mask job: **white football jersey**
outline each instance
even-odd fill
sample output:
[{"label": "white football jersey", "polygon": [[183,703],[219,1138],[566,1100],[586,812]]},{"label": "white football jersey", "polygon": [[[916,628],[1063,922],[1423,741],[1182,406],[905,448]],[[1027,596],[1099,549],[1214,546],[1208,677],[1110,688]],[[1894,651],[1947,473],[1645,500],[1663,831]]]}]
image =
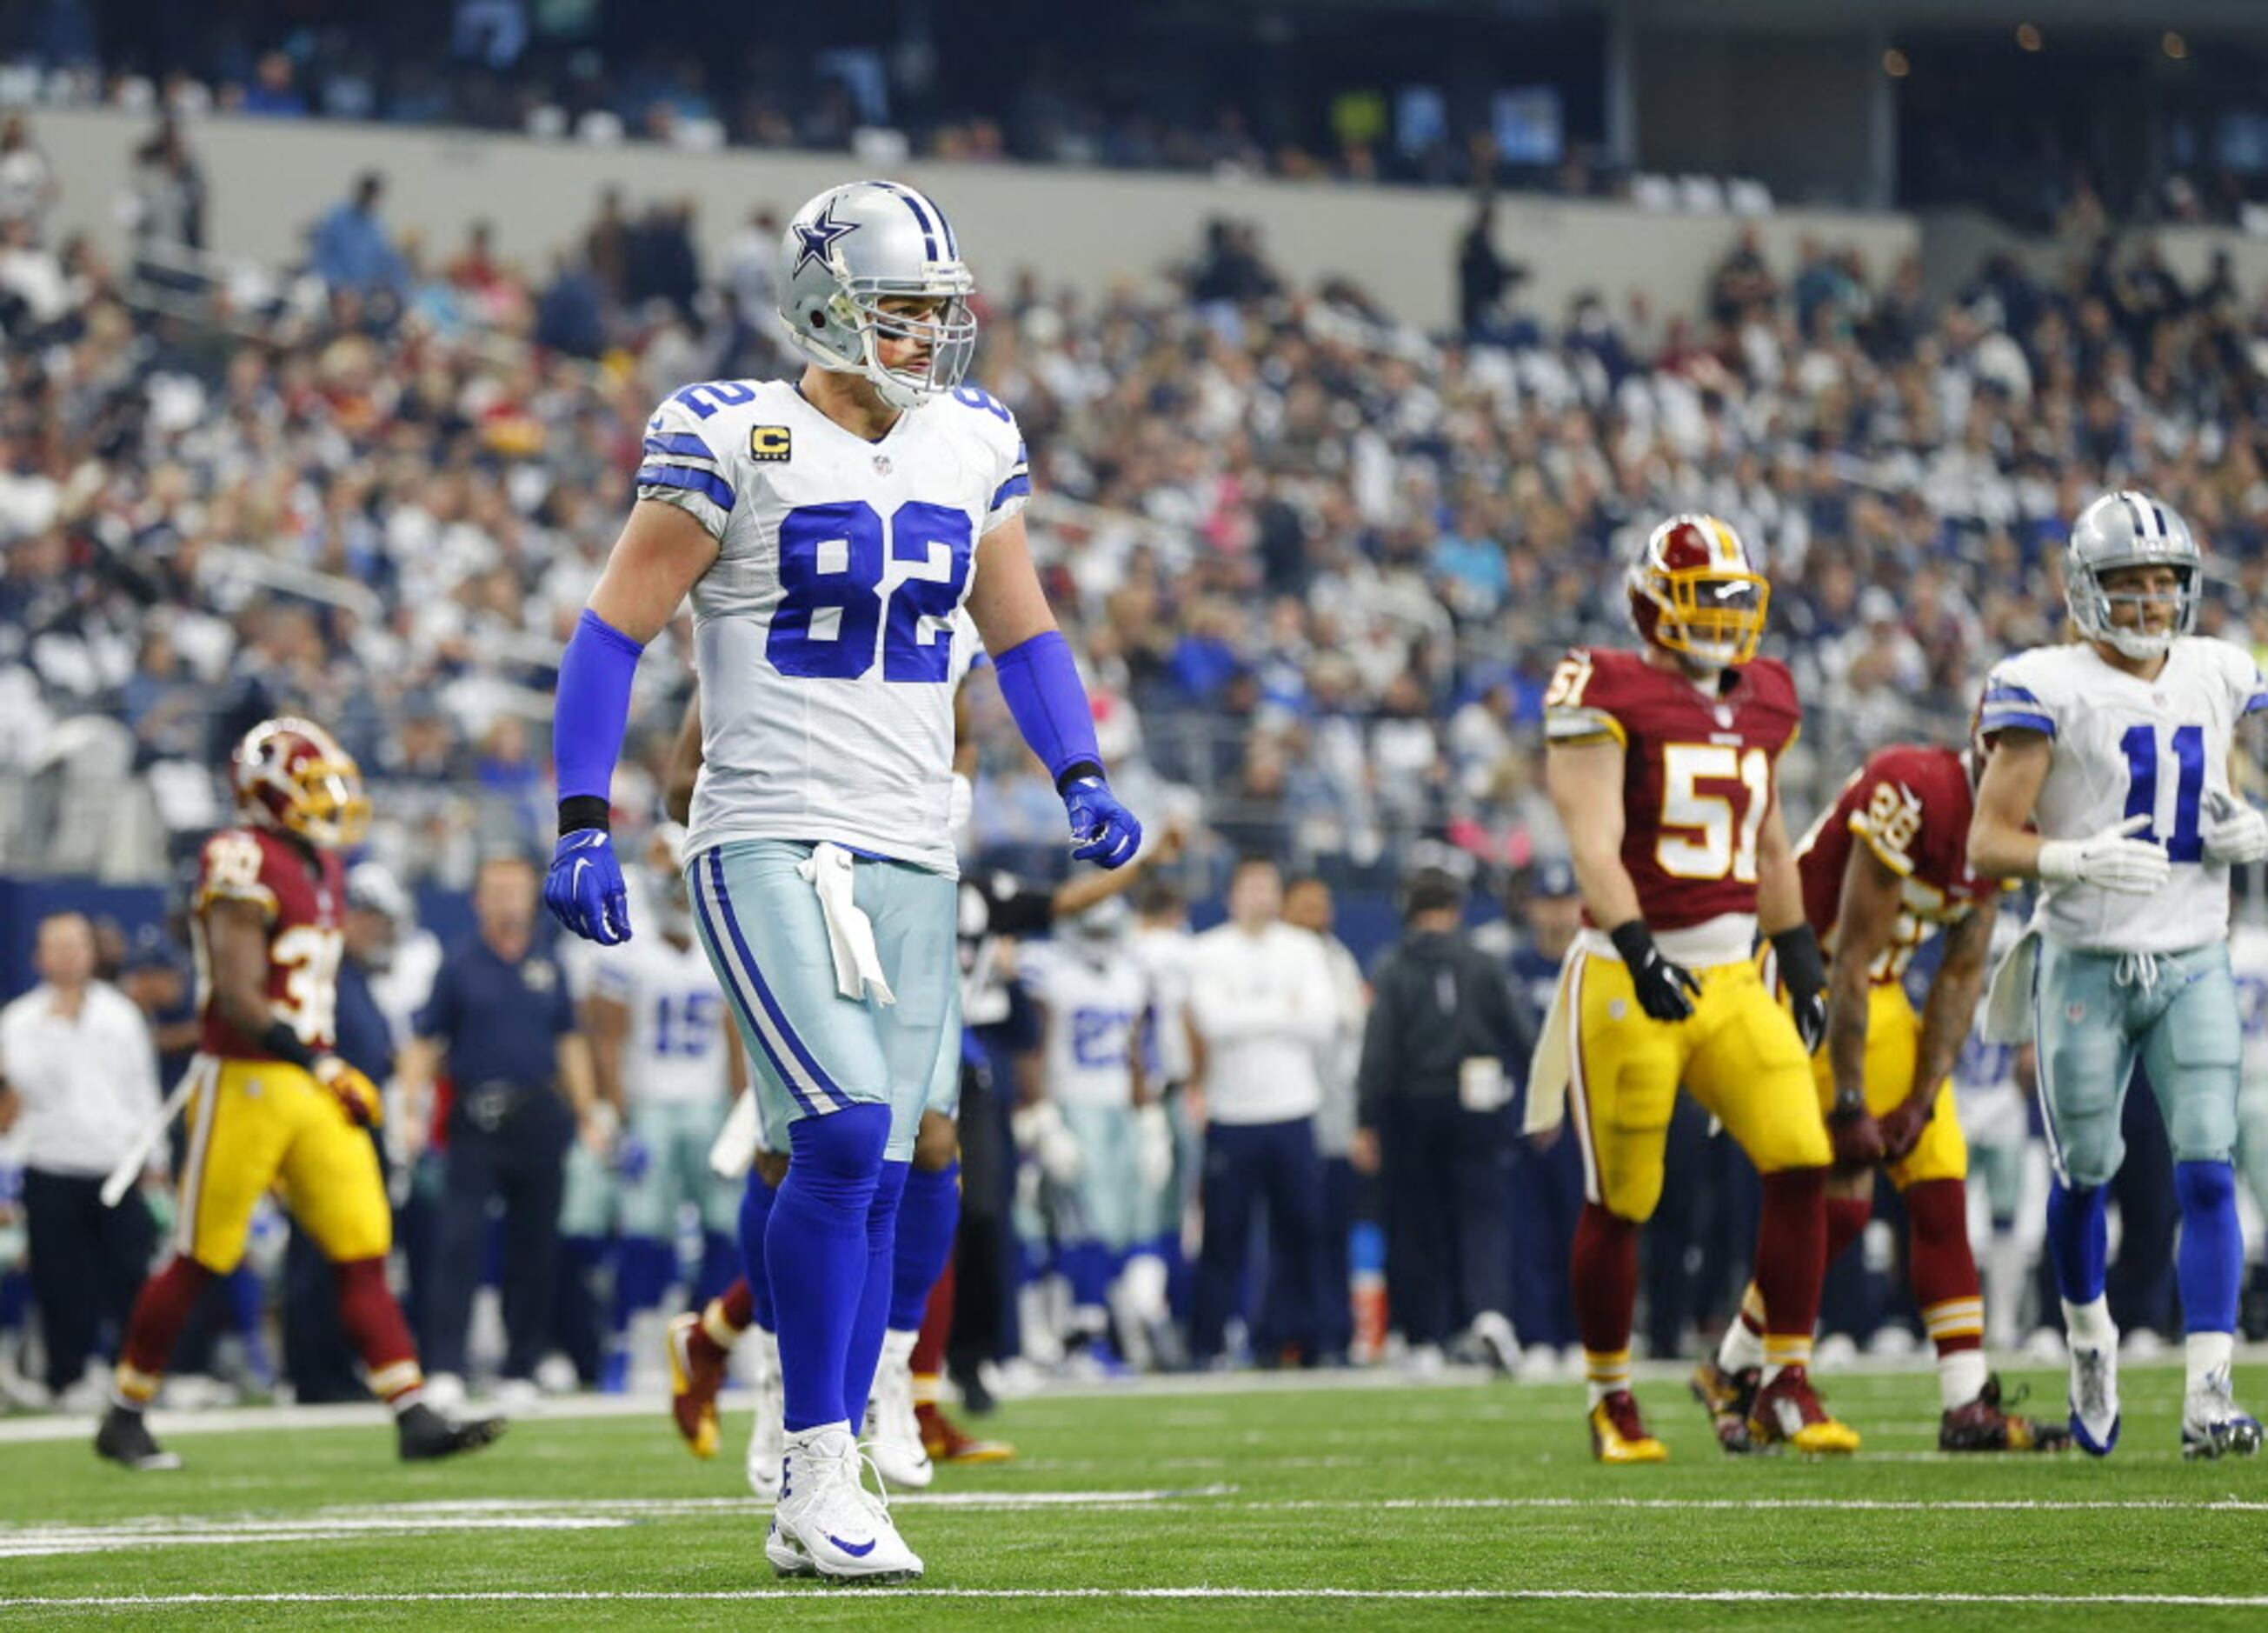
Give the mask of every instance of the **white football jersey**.
[{"label": "white football jersey", "polygon": [[719,557],[692,590],[704,757],[693,801],[688,854],[739,839],[828,840],[953,875],[956,866],[949,819],[954,685],[967,665],[954,619],[969,589],[977,542],[1021,509],[1030,491],[1023,443],[1010,410],[974,388],[902,415],[882,439],[869,443],[818,412],[790,381],[717,381],[687,387],[664,402],[646,425],[637,494],[684,509],[720,542]]},{"label": "white football jersey", "polygon": [[631,1019],[623,1047],[622,1069],[625,1093],[632,1103],[692,1105],[723,1099],[728,1085],[726,1049],[736,1043],[716,975],[697,939],[681,950],[661,935],[647,934],[617,946],[600,950],[592,969],[592,996],[609,998],[627,1007]]},{"label": "white football jersey", "polygon": [[2228,765],[2236,724],[2244,715],[2268,707],[2268,686],[2250,655],[2218,638],[2183,637],[2176,640],[2158,676],[2147,682],[2112,667],[2084,643],[2036,648],[2002,661],[1987,678],[1981,720],[1985,732],[2026,728],[2052,738],[2054,757],[2035,813],[2043,839],[2083,839],[2138,815],[2152,818],[2143,836],[2164,843],[2174,865],[2170,884],[2147,898],[2080,883],[2044,884],[2036,921],[2048,938],[2065,947],[2118,953],[2180,951],[2222,939],[2229,913],[2228,869],[2203,861],[2201,838],[2211,794],[2228,792]]},{"label": "white football jersey", "polygon": [[1047,1007],[1045,1052],[1046,1087],[1049,1097],[1060,1104],[1086,1106],[1131,1106],[1133,1055],[1138,1025],[1148,1003],[1148,986],[1141,965],[1128,946],[1113,948],[1099,959],[1059,943],[1039,942],[1019,949],[1019,973],[1035,999]]},{"label": "white football jersey", "polygon": [[1160,1085],[1188,1083],[1195,1070],[1187,1019],[1188,964],[1193,938],[1187,930],[1151,927],[1134,930],[1131,940],[1134,955],[1145,971],[1150,994],[1152,1018],[1145,1068]]}]

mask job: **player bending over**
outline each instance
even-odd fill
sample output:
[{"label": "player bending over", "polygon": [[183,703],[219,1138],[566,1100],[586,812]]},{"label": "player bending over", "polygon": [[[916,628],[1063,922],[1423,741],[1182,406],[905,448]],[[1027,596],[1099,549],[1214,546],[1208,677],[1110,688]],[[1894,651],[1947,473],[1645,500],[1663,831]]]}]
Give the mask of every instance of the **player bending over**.
[{"label": "player bending over", "polygon": [[342,1326],[364,1361],[371,1390],[392,1408],[402,1459],[433,1459],[488,1445],[504,1430],[500,1418],[454,1422],[425,1404],[416,1349],[385,1275],[393,1221],[371,1133],[381,1110],[377,1087],[334,1053],[337,972],[343,952],[344,869],[339,853],[359,843],[370,816],[357,765],[322,728],[305,720],[282,717],[258,724],[238,744],[231,765],[239,824],[214,834],[202,851],[193,906],[202,1039],[190,1071],[189,1141],[179,1180],[174,1256],[141,1288],[122,1344],[111,1404],[95,1438],[99,1454],[137,1470],[178,1467],[179,1459],[158,1447],[143,1415],[200,1293],[242,1260],[254,1208],[272,1188],[335,1269]]},{"label": "player bending over", "polygon": [[568,928],[605,944],[630,935],[608,803],[638,654],[691,593],[703,726],[703,766],[693,802],[688,869],[703,941],[756,1062],[768,1118],[786,1127],[793,1157],[762,1233],[781,1353],[786,1452],[765,1553],[779,1572],[866,1581],[912,1579],[923,1570],[880,1498],[862,1488],[857,1445],[890,1306],[895,1221],[924,1105],[959,1071],[959,994],[954,955],[956,867],[950,827],[954,615],[966,602],[1022,733],[1057,784],[1078,858],[1120,867],[1138,850],[1141,828],[1106,785],[1085,690],[1033,567],[1021,514],[1030,488],[1023,445],[1010,410],[962,383],[976,343],[972,277],[935,203],[896,183],[862,181],[827,190],[798,211],[783,237],[780,319],[809,362],[799,381],[696,383],[666,399],[647,425],[634,508],[562,661],[555,727],[561,828],[546,899]]},{"label": "player bending over", "polygon": [[[1872,1210],[1877,1166],[1885,1166],[1907,1210],[1912,1289],[1936,1352],[1941,1398],[1940,1451],[2055,1450],[2070,1443],[2066,1430],[2005,1413],[1999,1380],[1985,1367],[1984,1303],[1968,1232],[1967,1150],[1949,1078],[1982,992],[1997,912],[1996,886],[1970,870],[1965,853],[1981,751],[1908,744],[1878,751],[1852,776],[1796,849],[1807,920],[1830,956],[1826,1045],[1812,1063],[1838,1163],[1828,1183],[1826,1258],[1830,1265],[1863,1232]],[[1712,1415],[1720,1443],[1731,1452],[1748,1450],[1747,1417],[1763,1362],[1764,1302],[1752,1283],[1716,1356],[1696,1370],[1693,1392]],[[1903,982],[1915,951],[1941,928],[1947,943],[1918,1016]]]},{"label": "player bending over", "polygon": [[[1636,652],[1573,651],[1558,669],[1546,698],[1547,786],[1568,834],[1587,924],[1568,956],[1532,1068],[1528,1131],[1556,1126],[1569,1097],[1584,1162],[1586,1201],[1575,1233],[1572,1281],[1590,1391],[1589,1424],[1594,1457],[1610,1463],[1662,1461],[1668,1449],[1646,1430],[1630,1386],[1629,1342],[1637,1282],[1637,1234],[1660,1197],[1668,1119],[1681,1083],[1729,1130],[1764,1177],[1756,1275],[1766,1305],[1760,1384],[1749,1416],[1752,1438],[1813,1452],[1850,1452],[1859,1437],[1821,1407],[1807,1375],[1825,1258],[1824,1186],[1831,1150],[1806,1057],[1823,1022],[1823,973],[1776,794],[1776,762],[1800,729],[1800,703],[1785,665],[1753,657],[1764,630],[1770,588],[1732,527],[1712,516],[1676,515],[1655,528],[1629,574],[1627,593],[1643,647]],[[1793,1000],[1795,1021],[1765,986],[1753,952],[1759,927],[1770,936]]]},{"label": "player bending over", "polygon": [[2122,490],[2091,503],[2073,528],[2065,560],[2066,595],[2079,642],[2033,649],[2002,661],[1987,679],[1981,728],[1994,748],[1978,791],[1969,856],[1980,874],[2039,878],[2043,889],[2031,927],[1995,972],[1988,1018],[1999,1041],[2036,1041],[2037,1071],[2055,1179],[2048,1207],[2048,1246],[2061,1296],[2069,1345],[2071,1430],[2083,1450],[2106,1456],[2118,1438],[2117,1335],[2103,1296],[2107,1238],[2104,1189],[2124,1159],[2120,1112],[2138,1057],[2165,1114],[2182,1222],[2176,1274],[2188,1336],[2182,1449],[2191,1458],[2257,1452],[2262,1428],[2232,1400],[2231,1354],[2243,1257],[2233,1177],[2241,1047],[2237,996],[2228,957],[2229,868],[2268,858],[2268,819],[2233,794],[2235,727],[2268,706],[2268,688],[2253,660],[2233,644],[2192,634],[2201,595],[2202,553],[2183,519],[2146,493]]}]

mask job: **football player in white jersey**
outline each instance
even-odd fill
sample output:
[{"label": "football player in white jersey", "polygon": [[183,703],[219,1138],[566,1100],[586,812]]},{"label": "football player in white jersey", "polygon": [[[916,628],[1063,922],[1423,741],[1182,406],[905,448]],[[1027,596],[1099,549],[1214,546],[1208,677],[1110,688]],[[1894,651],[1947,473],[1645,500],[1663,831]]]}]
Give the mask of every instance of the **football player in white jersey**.
[{"label": "football player in white jersey", "polygon": [[1130,1358],[1143,1366],[1155,1359],[1158,1331],[1167,1321],[1167,1266],[1155,1250],[1173,1165],[1172,1134],[1143,1068],[1142,1036],[1151,1003],[1148,979],[1129,941],[1131,915],[1122,898],[1113,897],[1061,925],[1052,940],[1021,948],[1019,973],[1043,1015],[1042,1092],[1018,1111],[1018,1142],[1047,1150],[1060,1127],[1077,1159],[1058,1174],[1055,1217],[1060,1265],[1071,1297],[1066,1348],[1112,1370],[1116,1356],[1108,1337],[1114,1313]]},{"label": "football player in white jersey", "polygon": [[2268,707],[2268,686],[2250,655],[2228,642],[2194,635],[2204,561],[2185,521],[2148,494],[2122,490],[2094,501],[2074,524],[2064,565],[2075,643],[2027,651],[1998,665],[1986,682],[1980,724],[1993,750],[1979,789],[1970,842],[1970,864],[1982,876],[2037,877],[2043,888],[2031,927],[1996,972],[1988,1012],[1997,1040],[2034,1042],[2056,1180],[2049,1201],[2048,1248],[2058,1281],[2070,1346],[2072,1432],[2086,1451],[2105,1456],[2117,1440],[2117,1333],[2104,1300],[2105,1187],[2124,1158],[2120,1111],[2138,1058],[2165,1113],[2183,1225],[2176,1272],[2188,1330],[2183,1452],[2192,1458],[2256,1452],[2262,1430],[2234,1400],[2229,1373],[2242,1253],[2233,1171],[2240,1049],[2236,994],[2228,957],[2229,868],[2268,857],[2268,818],[2232,794],[2235,730],[2242,718]]},{"label": "football player in white jersey", "polygon": [[676,1276],[677,1222],[687,1203],[699,1210],[708,1260],[717,1260],[735,1230],[738,1189],[710,1171],[709,1154],[741,1076],[740,1053],[730,1044],[723,994],[694,933],[691,903],[682,876],[684,831],[669,823],[658,829],[649,847],[653,862],[645,895],[657,932],[617,948],[598,949],[584,1012],[601,1098],[625,1110],[615,1152],[620,1238],[615,1245],[612,1348],[608,1359],[607,1383],[627,1382],[630,1356],[659,1353],[659,1305]]},{"label": "football player in white jersey", "polygon": [[692,806],[688,873],[700,935],[760,1068],[758,1091],[789,1131],[793,1159],[763,1233],[781,1353],[787,1446],[765,1554],[780,1573],[875,1582],[917,1578],[923,1566],[860,1478],[857,1443],[887,1317],[895,1212],[924,1102],[958,1067],[954,856],[950,830],[953,615],[965,604],[997,668],[1005,702],[1064,800],[1074,857],[1118,868],[1139,848],[1140,826],[1107,786],[1086,690],[1034,569],[1021,513],[1030,489],[1023,444],[1010,410],[962,382],[976,342],[970,276],[943,211],[917,190],[883,181],[830,188],[796,211],[783,237],[779,318],[809,362],[798,381],[708,381],[674,393],[648,423],[634,507],[561,662],[553,735],[562,830],[545,890],[550,909],[578,935],[610,944],[631,934],[608,808],[638,655],[691,594],[704,758]]}]

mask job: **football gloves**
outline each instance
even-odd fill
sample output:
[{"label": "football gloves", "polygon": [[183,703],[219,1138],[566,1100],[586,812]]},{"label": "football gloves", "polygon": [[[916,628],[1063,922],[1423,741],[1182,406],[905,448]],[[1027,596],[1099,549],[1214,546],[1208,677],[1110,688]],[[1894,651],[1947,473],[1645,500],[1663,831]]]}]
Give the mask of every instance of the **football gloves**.
[{"label": "football gloves", "polygon": [[1884,1161],[1894,1163],[1902,1160],[1912,1153],[1932,1119],[1936,1105],[1934,1094],[1904,1101],[1880,1119],[1879,1126]]},{"label": "football gloves", "polygon": [[2247,802],[2223,791],[2214,789],[2207,796],[2207,820],[2203,837],[2203,856],[2209,864],[2219,866],[2242,866],[2268,859],[2268,816]]},{"label": "football gloves", "polygon": [[1701,993],[1701,984],[1691,972],[1662,955],[1643,920],[1633,919],[1610,931],[1610,938],[1629,969],[1640,1009],[1651,1018],[1668,1023],[1681,1022],[1694,1014],[1693,998]]},{"label": "football gloves", "polygon": [[593,827],[561,834],[544,884],[544,903],[562,925],[578,936],[602,945],[615,945],[630,939],[625,881],[607,829]]},{"label": "football gloves", "polygon": [[1078,776],[1064,791],[1064,801],[1070,823],[1073,860],[1094,861],[1106,869],[1116,869],[1133,859],[1139,848],[1144,832],[1140,822],[1116,799],[1101,776]]},{"label": "football gloves", "polygon": [[2134,837],[2150,826],[2151,817],[2144,812],[2084,839],[2043,841],[2037,853],[2036,872],[2043,882],[2085,883],[2123,893],[2150,894],[2164,887],[2170,876],[2170,861],[2162,845]]},{"label": "football gloves", "polygon": [[380,1092],[372,1080],[336,1055],[320,1056],[310,1069],[313,1075],[335,1099],[350,1121],[358,1127],[376,1127],[383,1119]]},{"label": "football gloves", "polygon": [[1046,1179],[1061,1186],[1076,1183],[1085,1165],[1080,1146],[1064,1121],[1060,1110],[1053,1101],[1043,1100],[1019,1108],[1011,1118],[1012,1138],[1018,1150],[1030,1156]]},{"label": "football gloves", "polygon": [[1827,979],[1825,962],[1815,935],[1808,924],[1799,923],[1770,937],[1777,957],[1780,979],[1789,994],[1792,1011],[1807,1053],[1815,1053],[1825,1036],[1828,1018]]}]

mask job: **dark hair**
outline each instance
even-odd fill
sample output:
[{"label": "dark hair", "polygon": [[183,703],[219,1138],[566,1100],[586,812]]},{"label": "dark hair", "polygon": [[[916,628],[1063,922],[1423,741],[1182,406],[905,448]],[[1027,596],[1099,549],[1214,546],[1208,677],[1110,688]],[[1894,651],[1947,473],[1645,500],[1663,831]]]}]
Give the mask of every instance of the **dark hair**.
[{"label": "dark hair", "polygon": [[1153,917],[1182,909],[1186,905],[1183,892],[1170,879],[1153,874],[1137,889],[1134,904],[1138,913],[1145,917]]},{"label": "dark hair", "polygon": [[1465,895],[1464,886],[1444,868],[1429,867],[1418,869],[1405,882],[1403,892],[1403,913],[1406,920],[1429,913],[1462,908]]}]

